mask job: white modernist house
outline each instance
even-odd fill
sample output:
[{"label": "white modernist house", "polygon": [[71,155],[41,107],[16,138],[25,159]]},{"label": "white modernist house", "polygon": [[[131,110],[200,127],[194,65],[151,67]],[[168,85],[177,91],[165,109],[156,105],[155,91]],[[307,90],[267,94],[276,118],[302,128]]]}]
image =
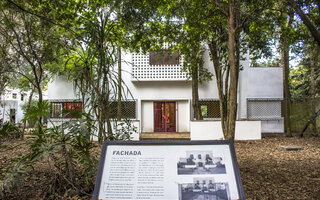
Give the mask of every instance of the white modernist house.
[{"label": "white modernist house", "polygon": [[[214,74],[210,82],[206,82],[199,86],[199,93],[201,109],[205,120],[195,121],[191,103],[192,99],[191,82],[187,80],[186,74],[181,72],[182,66],[182,60],[173,59],[176,55],[166,55],[165,49],[161,54],[152,52],[145,54],[129,53],[122,55],[123,60],[122,65],[122,77],[132,94],[133,99],[124,101],[124,105],[126,105],[126,111],[123,115],[132,120],[134,125],[138,128],[138,134],[133,135],[133,139],[185,139],[198,140],[223,139],[220,118],[218,91]],[[278,133],[283,132],[283,118],[281,114],[281,102],[283,97],[282,80],[282,69],[278,67],[262,68],[256,67],[251,69],[249,59],[242,62],[243,70],[241,70],[239,77],[238,100],[238,112],[236,126],[236,139],[240,140],[245,139],[261,139],[261,133]],[[73,107],[78,108],[81,104],[81,99],[74,89],[73,84],[62,77],[58,77],[53,81],[48,84],[48,98],[52,103],[51,121],[58,123],[68,119],[57,117],[56,113],[60,113],[59,110],[66,109]],[[204,56],[205,66],[212,73],[214,73],[213,65],[209,57],[208,50]]]},{"label": "white modernist house", "polygon": [[28,99],[28,92],[24,92],[19,90],[20,89],[11,89],[9,88],[5,90],[4,94],[0,96],[0,120],[3,122],[21,123],[22,120],[24,115],[23,116],[23,111],[21,107]]}]

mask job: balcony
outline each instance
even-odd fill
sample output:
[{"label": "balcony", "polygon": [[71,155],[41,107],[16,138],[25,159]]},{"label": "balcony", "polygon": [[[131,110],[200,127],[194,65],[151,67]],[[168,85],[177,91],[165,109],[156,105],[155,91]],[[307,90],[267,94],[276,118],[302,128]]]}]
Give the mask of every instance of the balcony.
[{"label": "balcony", "polygon": [[132,81],[185,81],[187,78],[187,73],[182,71],[183,65],[182,67],[183,60],[181,59],[175,64],[172,63],[168,64],[160,64],[158,63],[154,64],[150,64],[150,59],[149,61],[150,53],[144,54],[139,54],[133,53],[132,56]]}]

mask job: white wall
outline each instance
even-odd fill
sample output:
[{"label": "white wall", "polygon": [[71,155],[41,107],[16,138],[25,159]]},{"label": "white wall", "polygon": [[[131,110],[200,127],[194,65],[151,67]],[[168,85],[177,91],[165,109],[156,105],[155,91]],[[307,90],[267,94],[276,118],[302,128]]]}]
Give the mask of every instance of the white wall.
[{"label": "white wall", "polygon": [[142,115],[141,122],[141,132],[153,132],[154,128],[153,111],[153,102],[151,101],[141,101],[141,113],[142,111],[141,117]]},{"label": "white wall", "polygon": [[177,110],[178,108],[177,117],[177,122],[178,120],[177,127],[177,132],[188,132],[190,131],[189,126],[190,114],[190,110],[189,101],[185,100],[186,101],[177,101]]},{"label": "white wall", "polygon": [[56,76],[55,79],[54,79],[48,83],[48,99],[77,99],[77,96],[75,95],[73,83],[65,78],[63,77]]},{"label": "white wall", "polygon": [[[221,126],[221,122],[219,121],[192,121],[190,122],[191,130],[191,140],[219,140],[224,138]],[[237,121],[236,124],[235,136],[235,140],[257,140],[261,139],[261,121]]]},{"label": "white wall", "polygon": [[191,121],[190,124],[190,129],[191,135],[190,133],[191,140],[220,140],[224,138],[223,133],[221,127],[221,122],[219,121]]},{"label": "white wall", "polygon": [[[73,119],[61,118],[54,118],[56,119],[51,119],[48,123],[48,128],[53,128],[53,126],[57,126],[61,125],[65,122],[72,120]],[[133,131],[131,134],[131,140],[139,140],[140,126],[140,125],[139,121],[135,120],[133,120],[131,125],[136,127],[137,128],[137,132],[134,133]],[[93,136],[92,137],[94,141],[98,141],[98,140],[97,136]],[[115,131],[115,127],[111,127],[113,128],[113,131]],[[68,131],[69,130],[65,130],[67,134]],[[97,135],[97,133],[95,134]]]},{"label": "white wall", "polygon": [[276,98],[280,99],[283,98],[282,81],[282,69],[277,67],[269,67],[271,68],[263,67],[265,68],[257,67],[253,68],[248,66],[243,69],[240,73],[239,88],[240,89],[239,94],[239,107],[240,111],[238,115],[240,119],[247,119],[247,98]]}]

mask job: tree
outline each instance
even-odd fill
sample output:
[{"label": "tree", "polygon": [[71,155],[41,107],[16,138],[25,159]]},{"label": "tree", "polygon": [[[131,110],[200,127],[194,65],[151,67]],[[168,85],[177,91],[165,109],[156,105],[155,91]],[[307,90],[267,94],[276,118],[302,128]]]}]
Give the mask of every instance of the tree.
[{"label": "tree", "polygon": [[287,5],[283,4],[285,5],[279,5],[283,7],[283,10],[280,11],[280,17],[279,21],[280,33],[279,44],[280,42],[280,64],[282,68],[283,74],[283,92],[284,98],[283,102],[284,108],[284,121],[285,133],[287,137],[292,137],[290,121],[290,105],[291,99],[289,87],[289,58],[290,44],[291,42],[289,40],[290,32],[292,29],[293,13],[289,8],[288,10]]},{"label": "tree", "polygon": [[[237,108],[237,96],[238,82],[240,67],[241,52],[246,52],[245,47],[241,45],[240,33],[245,25],[256,15],[267,6],[266,1],[257,2],[249,4],[250,6],[244,2],[236,1],[231,1],[226,2],[214,1],[212,9],[213,14],[217,22],[210,27],[214,29],[213,30],[210,35],[210,39],[208,43],[215,71],[216,79],[218,87],[220,104],[220,110],[222,127],[225,139],[234,139]],[[224,39],[221,38],[227,37],[227,44]],[[226,44],[226,48],[222,47]]]},{"label": "tree", "polygon": [[[194,35],[199,38],[200,43],[205,44],[209,46],[211,59],[213,63],[219,94],[221,120],[223,132],[226,139],[234,139],[236,115],[237,111],[237,98],[238,80],[240,68],[241,51],[246,49],[241,40],[240,33],[245,25],[252,19],[267,5],[267,1],[252,2],[234,1],[199,1],[186,0],[175,2],[159,1],[150,3],[135,1],[126,7],[126,16],[130,15],[135,22],[134,29],[138,31],[133,38],[139,39],[141,43],[145,42],[145,47],[150,47],[150,37],[144,38],[142,37],[151,31],[153,26],[145,26],[151,24],[163,24],[164,18],[168,21],[175,19],[179,21],[181,18],[182,24],[186,27],[183,31],[186,31],[188,36]],[[168,31],[168,32],[160,31],[168,37],[173,33]],[[162,29],[165,30],[172,30],[170,29]]]},{"label": "tree", "polygon": [[[59,50],[62,46],[61,42],[52,25],[29,13],[23,12],[10,1],[7,5],[2,5],[0,13],[1,22],[0,27],[0,36],[10,45],[7,49],[7,55],[12,60],[11,65],[12,72],[29,80],[30,85],[37,89],[40,104],[43,100],[43,86],[47,78],[45,71],[47,65],[56,61],[59,55]],[[40,118],[39,123],[39,137],[41,140],[41,125],[42,121]],[[41,8],[39,11],[44,15],[49,11]],[[30,4],[25,4],[28,9]],[[39,4],[37,4],[38,8],[40,8]]]},{"label": "tree", "polygon": [[[320,2],[319,0],[313,1],[307,1],[299,2],[295,0],[288,0],[292,7],[295,11],[300,17],[303,22],[309,30],[312,36],[317,43],[319,48],[320,48],[320,31],[316,28],[319,27],[320,7]],[[311,15],[310,16],[311,12],[317,12],[317,16],[315,17]],[[307,9],[309,13],[305,14],[302,8],[307,8]],[[313,22],[312,18],[316,18],[317,19]],[[316,10],[316,5],[318,8],[318,12],[314,10]]]},{"label": "tree", "polygon": [[[310,48],[310,64],[311,86],[311,112],[312,116],[315,116],[316,114],[316,103],[315,99],[316,93],[316,86],[315,69],[315,58],[316,58],[315,54],[315,50],[312,48]],[[313,120],[312,123],[313,131],[315,135],[317,135],[317,131],[316,120]]]}]

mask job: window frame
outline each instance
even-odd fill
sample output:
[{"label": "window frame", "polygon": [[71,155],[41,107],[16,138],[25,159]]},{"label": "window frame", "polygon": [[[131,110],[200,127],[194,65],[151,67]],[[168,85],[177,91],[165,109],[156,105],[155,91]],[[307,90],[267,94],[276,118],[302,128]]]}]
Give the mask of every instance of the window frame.
[{"label": "window frame", "polygon": [[[219,99],[199,99],[199,104],[201,112],[201,113],[203,120],[217,120],[221,119],[220,108],[220,106]],[[202,106],[206,106],[206,116],[203,116],[202,110],[201,108]],[[192,114],[194,115],[193,117],[195,120],[195,113]],[[217,104],[216,106],[218,107],[214,108],[215,104]],[[214,102],[216,103],[213,103]],[[213,105],[210,105],[211,104]],[[216,114],[218,115],[215,115]]]},{"label": "window frame", "polygon": [[[69,111],[77,111],[82,112],[82,102],[80,101],[51,101],[50,112],[50,118],[61,118],[72,119],[79,118],[79,116],[75,116]],[[72,108],[75,110],[71,110],[70,108],[67,107],[71,105],[67,105],[70,104],[79,104],[76,106]],[[55,108],[53,107],[56,106]],[[57,108],[58,110],[55,109]],[[55,110],[54,112],[52,111]],[[77,109],[79,110],[76,110]]]},{"label": "window frame", "polygon": [[[137,119],[137,100],[123,100],[121,101],[122,105],[121,119],[130,119],[132,120]],[[112,108],[110,115],[111,115],[111,118],[116,119],[117,117],[117,106],[118,102],[116,101],[112,101],[109,106]],[[132,109],[133,108],[134,108],[132,112],[133,113],[135,113],[132,116],[128,115],[126,117],[126,110],[128,110]],[[127,104],[125,103],[134,103],[133,107],[131,108],[129,106],[127,107],[123,104]]]}]

